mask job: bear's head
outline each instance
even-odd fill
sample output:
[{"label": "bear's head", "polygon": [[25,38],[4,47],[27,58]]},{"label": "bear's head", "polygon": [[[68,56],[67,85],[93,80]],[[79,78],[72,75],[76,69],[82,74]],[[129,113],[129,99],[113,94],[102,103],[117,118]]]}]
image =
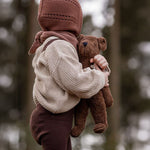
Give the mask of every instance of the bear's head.
[{"label": "bear's head", "polygon": [[90,65],[90,61],[89,61],[92,57],[93,59],[95,55],[100,54],[101,49],[103,51],[105,51],[107,48],[107,43],[105,38],[103,37],[98,38],[93,36],[83,35],[81,34],[78,39],[79,43],[78,41],[78,54],[80,62],[83,64],[83,67],[89,67]]}]

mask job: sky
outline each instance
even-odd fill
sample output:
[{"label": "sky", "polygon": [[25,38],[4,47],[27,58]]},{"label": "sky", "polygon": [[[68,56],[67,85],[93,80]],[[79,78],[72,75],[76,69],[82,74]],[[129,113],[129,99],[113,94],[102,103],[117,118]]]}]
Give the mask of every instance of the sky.
[{"label": "sky", "polygon": [[79,0],[81,1],[81,5],[83,12],[84,16],[87,15],[91,15],[92,17],[92,21],[95,26],[101,28],[105,27],[107,25],[112,25],[113,23],[113,17],[114,13],[113,9],[108,9],[108,11],[106,11],[107,9],[106,10],[109,0]]}]

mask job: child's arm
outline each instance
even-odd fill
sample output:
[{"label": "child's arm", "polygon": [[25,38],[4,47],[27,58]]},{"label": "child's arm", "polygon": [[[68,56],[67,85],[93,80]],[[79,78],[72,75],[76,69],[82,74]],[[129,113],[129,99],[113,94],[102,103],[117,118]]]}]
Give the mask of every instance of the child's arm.
[{"label": "child's arm", "polygon": [[94,69],[92,70],[89,68],[82,69],[82,65],[79,61],[77,53],[73,46],[69,43],[64,41],[59,40],[61,41],[56,41],[51,44],[46,50],[44,55],[46,56],[49,70],[51,75],[55,80],[59,86],[69,93],[75,94],[76,95],[81,98],[89,98],[96,94],[99,90],[103,88],[105,84],[105,75],[102,71],[98,70],[100,71]]}]

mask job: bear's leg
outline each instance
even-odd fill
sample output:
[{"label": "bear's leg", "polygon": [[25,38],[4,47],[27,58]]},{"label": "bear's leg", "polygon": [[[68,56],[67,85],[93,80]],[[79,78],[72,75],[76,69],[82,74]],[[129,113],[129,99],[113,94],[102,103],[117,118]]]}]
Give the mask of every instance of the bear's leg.
[{"label": "bear's leg", "polygon": [[109,86],[108,87],[104,87],[102,90],[103,96],[105,100],[106,107],[108,107],[112,106],[114,100],[113,99]]},{"label": "bear's leg", "polygon": [[71,132],[71,136],[76,137],[78,137],[81,133],[85,127],[86,118],[88,114],[88,109],[87,100],[85,99],[81,99],[79,103],[75,108],[74,121],[75,126],[73,128]]},{"label": "bear's leg", "polygon": [[107,128],[108,124],[107,123],[107,116],[106,107],[102,92],[100,91],[99,93],[94,96],[89,100],[88,101],[89,106],[91,111],[91,113],[94,119],[95,123],[94,129],[93,129],[95,133],[100,133],[104,132]]}]

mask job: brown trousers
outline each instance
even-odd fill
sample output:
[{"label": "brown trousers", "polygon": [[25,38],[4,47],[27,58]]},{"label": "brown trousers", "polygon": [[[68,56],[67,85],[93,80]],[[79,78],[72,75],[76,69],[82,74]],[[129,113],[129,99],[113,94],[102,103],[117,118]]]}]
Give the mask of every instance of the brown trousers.
[{"label": "brown trousers", "polygon": [[45,109],[39,104],[38,104],[36,108],[33,111],[31,115],[30,122],[30,127],[32,134],[33,138],[37,141],[38,144],[42,145],[43,149],[46,150],[70,150],[72,149],[71,146],[70,134],[72,126],[73,114],[73,109],[67,112],[59,114],[54,114]]}]

